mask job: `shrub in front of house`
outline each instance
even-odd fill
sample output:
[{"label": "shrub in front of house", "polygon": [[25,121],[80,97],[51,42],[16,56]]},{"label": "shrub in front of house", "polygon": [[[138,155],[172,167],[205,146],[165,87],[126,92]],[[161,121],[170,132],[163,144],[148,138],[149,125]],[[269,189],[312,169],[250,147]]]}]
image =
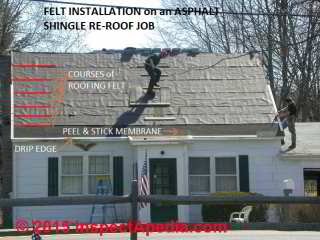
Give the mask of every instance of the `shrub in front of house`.
[{"label": "shrub in front of house", "polygon": [[[268,208],[267,204],[222,204],[224,205],[218,204],[202,204],[202,214],[204,222],[228,222],[232,212],[238,212],[244,207],[248,205],[253,206],[253,210],[251,212],[249,216],[249,222],[262,222],[266,221],[266,213]],[[246,192],[219,192],[211,194],[212,196],[221,197],[227,197],[232,196],[236,197],[255,196],[262,196],[261,194]]]},{"label": "shrub in front of house", "polygon": [[319,204],[272,204],[274,209],[275,208],[277,212],[279,217],[279,221],[285,223],[320,223],[320,206],[317,205]]},{"label": "shrub in front of house", "polygon": [[290,207],[289,205],[289,213],[290,215],[290,210],[294,213],[295,213],[296,218],[298,223],[319,223],[320,221],[320,206],[317,204],[300,204],[293,206],[293,204],[292,203]]},{"label": "shrub in front of house", "polygon": [[13,227],[12,217],[12,213],[10,212],[5,212],[3,216],[3,224],[0,228],[3,229],[10,229],[8,228],[12,229]]}]

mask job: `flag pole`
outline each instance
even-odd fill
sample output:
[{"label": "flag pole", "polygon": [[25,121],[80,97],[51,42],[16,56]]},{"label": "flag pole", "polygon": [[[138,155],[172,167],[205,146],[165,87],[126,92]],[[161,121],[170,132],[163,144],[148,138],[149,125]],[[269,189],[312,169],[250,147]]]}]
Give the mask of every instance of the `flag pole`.
[{"label": "flag pole", "polygon": [[148,195],[150,195],[150,182],[149,173],[150,175],[149,168],[149,163],[148,159],[147,146],[145,149],[145,154],[146,168],[146,176],[147,174],[149,188],[148,189],[149,193],[148,191]]}]

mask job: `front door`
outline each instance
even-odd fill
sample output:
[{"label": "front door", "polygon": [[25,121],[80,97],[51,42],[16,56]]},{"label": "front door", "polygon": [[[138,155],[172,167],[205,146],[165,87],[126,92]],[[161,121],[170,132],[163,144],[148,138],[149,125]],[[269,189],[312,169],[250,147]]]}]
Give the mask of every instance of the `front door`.
[{"label": "front door", "polygon": [[[151,194],[177,195],[177,178],[176,159],[150,159],[150,178]],[[167,222],[174,221],[178,220],[178,214],[177,205],[171,205],[164,203],[157,204],[151,204],[151,222]]]}]

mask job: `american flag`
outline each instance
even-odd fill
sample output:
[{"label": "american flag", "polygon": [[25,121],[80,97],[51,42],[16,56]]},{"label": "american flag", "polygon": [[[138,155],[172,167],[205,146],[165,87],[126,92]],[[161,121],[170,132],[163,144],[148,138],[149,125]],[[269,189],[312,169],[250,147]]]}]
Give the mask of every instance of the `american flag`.
[{"label": "american flag", "polygon": [[[140,188],[139,195],[144,196],[148,195],[150,194],[150,190],[149,183],[147,167],[148,165],[147,156],[147,152],[145,152],[145,158],[141,173],[140,184]],[[145,202],[140,202],[139,207],[142,208],[146,207],[147,205],[147,203]]]}]

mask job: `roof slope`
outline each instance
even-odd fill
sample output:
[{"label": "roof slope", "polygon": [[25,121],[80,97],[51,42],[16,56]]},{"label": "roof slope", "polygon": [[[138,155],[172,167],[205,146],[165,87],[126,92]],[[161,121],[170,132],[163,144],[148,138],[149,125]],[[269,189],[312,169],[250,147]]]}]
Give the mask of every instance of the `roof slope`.
[{"label": "roof slope", "polygon": [[[143,67],[145,56],[135,55],[127,62],[121,62],[121,54],[51,54],[29,53],[14,53],[13,64],[62,64],[63,66],[56,69],[51,68],[13,68],[13,77],[36,78],[52,78],[52,73],[75,71],[105,71],[114,72],[114,77],[108,82],[124,83],[124,89],[91,89],[77,90],[68,88],[68,82],[63,83],[65,91],[64,98],[64,114],[55,120],[60,124],[87,125],[111,125],[122,122],[137,125],[152,125],[154,121],[147,121],[144,117],[172,117],[176,120],[158,121],[158,125],[201,124],[237,124],[270,123],[274,115],[274,110],[271,97],[267,90],[267,85],[262,67],[258,65],[256,59],[250,60],[247,56],[223,61],[215,66],[210,67],[226,57],[235,57],[236,55],[207,54],[201,53],[194,57],[182,54],[162,60],[159,66],[162,71],[162,75],[160,83],[161,89],[157,89],[155,99],[143,99],[145,89],[149,81],[149,77]],[[22,95],[16,94],[16,103],[29,104],[41,103],[45,104],[47,100],[34,99],[25,99]],[[132,109],[131,104],[138,101],[161,103],[167,103],[169,106],[139,106]],[[32,89],[32,84],[24,86]],[[25,109],[19,113],[28,113]],[[78,79],[91,81],[94,79]],[[54,86],[48,89],[53,91]],[[27,122],[28,118],[22,120]]]},{"label": "roof slope", "polygon": [[[289,158],[292,156],[311,156],[313,155],[318,156],[319,161],[320,159],[320,122],[306,122],[304,123],[296,123],[296,129],[297,139],[296,148],[283,154],[284,156]],[[286,133],[285,140],[286,144],[289,145],[291,144],[291,134],[286,129]]]}]

